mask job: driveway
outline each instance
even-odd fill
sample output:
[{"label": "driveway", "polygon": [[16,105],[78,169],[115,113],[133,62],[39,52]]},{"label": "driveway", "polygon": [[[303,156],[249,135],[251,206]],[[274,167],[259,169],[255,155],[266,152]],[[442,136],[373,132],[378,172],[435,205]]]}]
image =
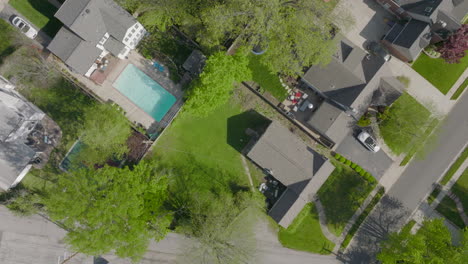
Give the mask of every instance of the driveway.
[{"label": "driveway", "polygon": [[[1,8],[1,4],[0,7],[0,18],[3,19],[9,23],[14,15],[17,15],[21,17],[34,27],[37,31],[39,29],[32,23],[23,16],[15,9],[8,4],[4,4],[4,7],[2,11]],[[42,47],[46,47],[50,43],[52,39],[42,31],[40,29],[37,36],[34,40],[35,41],[41,45]],[[22,34],[19,32],[18,30],[18,34]]]},{"label": "driveway", "polygon": [[336,150],[337,153],[341,154],[354,162],[358,164],[364,169],[373,175],[376,180],[380,179],[391,165],[394,161],[382,150],[376,153],[374,153],[366,149],[356,138],[351,132],[339,145]]},{"label": "driveway", "polygon": [[380,40],[383,35],[391,28],[387,25],[386,20],[394,21],[393,16],[373,0],[341,0],[339,6],[346,11],[355,19],[355,24],[349,29],[343,32],[344,35],[357,46],[362,47],[366,40]]}]

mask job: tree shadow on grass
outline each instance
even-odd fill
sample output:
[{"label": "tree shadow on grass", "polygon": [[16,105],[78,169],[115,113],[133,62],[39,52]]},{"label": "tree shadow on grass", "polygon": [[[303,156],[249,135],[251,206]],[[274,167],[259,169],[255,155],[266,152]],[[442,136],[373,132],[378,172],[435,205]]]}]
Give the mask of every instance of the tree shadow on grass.
[{"label": "tree shadow on grass", "polygon": [[260,136],[261,134],[271,122],[271,121],[254,110],[250,110],[234,116],[228,118],[227,123],[227,143],[240,153],[248,143],[251,137],[245,133],[248,128],[249,128],[257,132]]},{"label": "tree shadow on grass", "polygon": [[27,0],[34,9],[49,19],[48,23],[43,27],[40,30],[50,37],[53,38],[63,25],[58,19],[54,16],[58,9],[53,5],[51,4],[46,0]]}]

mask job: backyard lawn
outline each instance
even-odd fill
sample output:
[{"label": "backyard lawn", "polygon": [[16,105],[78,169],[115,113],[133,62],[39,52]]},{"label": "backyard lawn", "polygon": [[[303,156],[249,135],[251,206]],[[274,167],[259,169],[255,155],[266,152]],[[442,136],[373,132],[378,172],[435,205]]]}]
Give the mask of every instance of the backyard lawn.
[{"label": "backyard lawn", "polygon": [[[220,183],[232,185],[244,186],[248,186],[248,179],[241,161],[241,156],[240,152],[249,139],[244,130],[248,127],[253,128],[258,125],[264,125],[268,122],[262,117],[254,112],[243,112],[240,106],[232,103],[224,105],[208,116],[203,118],[195,117],[185,112],[181,112],[171,125],[166,129],[153,150],[153,158],[159,159],[161,163],[168,165],[183,173],[189,173],[190,171],[203,170],[205,175],[200,175],[200,181],[205,181],[207,185]],[[218,178],[211,178],[214,174]]]},{"label": "backyard lawn", "polygon": [[302,210],[287,229],[280,227],[279,236],[279,240],[283,246],[288,248],[322,254],[330,254],[334,247],[334,243],[328,240],[323,234],[319,222],[317,211],[313,203],[308,203]]},{"label": "backyard lawn", "polygon": [[252,71],[253,81],[257,83],[263,89],[275,97],[278,101],[282,102],[287,96],[287,92],[280,82],[277,75],[270,72],[267,67],[260,63],[258,56],[262,55],[250,55],[249,67]]},{"label": "backyard lawn", "polygon": [[427,137],[428,133],[427,128],[432,126],[431,117],[431,112],[428,110],[407,93],[404,93],[388,110],[386,116],[380,125],[381,135],[388,146],[397,156],[403,153],[408,153],[416,142],[421,142],[422,138]]},{"label": "backyard lawn", "polygon": [[[465,226],[456,208],[455,202],[448,197],[445,197],[442,202],[437,208],[440,213],[450,220],[455,224],[461,228],[464,228]],[[459,198],[463,206],[465,213],[468,212],[468,169],[466,169],[457,181],[452,187],[451,191]]]},{"label": "backyard lawn", "polygon": [[425,54],[421,53],[417,60],[413,63],[412,68],[425,78],[437,88],[445,95],[455,83],[468,66],[468,56],[464,57],[459,64],[449,64],[445,62],[442,58],[434,59],[431,58]]},{"label": "backyard lawn", "polygon": [[352,169],[339,164],[318,192],[319,197],[324,207],[327,219],[327,226],[331,232],[338,236],[341,234],[348,221],[373,189],[377,183],[367,181]]},{"label": "backyard lawn", "polygon": [[17,10],[23,16],[32,23],[37,29],[42,30],[50,37],[54,37],[56,33],[60,30],[62,24],[59,20],[54,17],[54,15],[58,9],[46,0],[10,0],[9,4]]}]

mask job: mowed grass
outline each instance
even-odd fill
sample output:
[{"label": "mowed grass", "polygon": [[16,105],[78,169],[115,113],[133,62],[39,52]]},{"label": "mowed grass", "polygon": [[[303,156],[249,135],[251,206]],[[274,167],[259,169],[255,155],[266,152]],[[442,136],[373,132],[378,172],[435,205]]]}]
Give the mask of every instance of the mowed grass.
[{"label": "mowed grass", "polygon": [[[208,116],[203,118],[193,116],[185,112],[181,112],[171,125],[158,140],[158,142],[153,150],[154,156],[163,162],[178,167],[183,167],[194,162],[207,169],[211,170],[227,172],[233,180],[245,186],[248,184],[248,179],[242,164],[240,151],[250,138],[245,133],[246,128],[255,126],[265,124],[266,120],[259,115],[252,112],[244,112],[239,105],[231,103],[224,105]],[[217,181],[213,178],[206,181]]]},{"label": "mowed grass", "polygon": [[412,68],[416,71],[431,83],[444,94],[448,92],[458,79],[468,66],[468,56],[466,56],[462,59],[460,63],[456,64],[449,64],[444,61],[444,59],[440,58],[435,59],[431,58],[425,54],[421,53],[417,60],[413,63]]},{"label": "mowed grass", "polygon": [[452,177],[461,166],[468,157],[468,147],[466,147],[460,155],[454,162],[444,176],[441,181],[441,184],[444,185],[448,183]]},{"label": "mowed grass", "polygon": [[287,96],[287,92],[280,82],[279,77],[275,74],[271,73],[265,65],[261,64],[259,56],[262,55],[250,55],[249,60],[249,67],[252,72],[253,81],[257,83],[263,89],[275,97],[278,101],[282,102]]},{"label": "mowed grass", "polygon": [[318,194],[323,205],[327,219],[327,226],[331,232],[338,236],[342,233],[344,228],[349,220],[374,188],[376,183],[367,181],[361,176],[350,168],[342,166],[338,166],[329,177],[322,187],[319,189]]},{"label": "mowed grass", "polygon": [[381,135],[386,143],[393,152],[397,155],[410,152],[414,144],[420,141],[426,135],[430,134],[427,128],[432,125],[430,122],[431,112],[422,105],[407,93],[405,93],[388,109],[388,117],[380,124]]},{"label": "mowed grass", "polygon": [[42,30],[50,37],[54,37],[56,33],[61,29],[62,23],[57,19],[54,16],[58,9],[53,5],[46,0],[10,0],[9,4],[19,12],[23,16],[33,24],[37,29]]},{"label": "mowed grass", "polygon": [[[465,227],[464,223],[457,209],[454,201],[448,197],[445,197],[441,203],[436,209],[440,213],[450,220],[452,222],[461,228]],[[463,204],[464,213],[468,212],[468,169],[466,169],[457,181],[452,187],[451,191],[459,198],[461,203]]]},{"label": "mowed grass", "polygon": [[302,210],[287,229],[280,227],[279,235],[279,240],[283,246],[293,249],[315,253],[326,255],[326,254],[330,254],[334,247],[334,243],[328,240],[323,234],[319,222],[318,214],[313,203],[308,203]]},{"label": "mowed grass", "polygon": [[468,86],[468,78],[466,78],[462,84],[458,87],[456,91],[452,96],[450,99],[453,100],[457,100]]}]

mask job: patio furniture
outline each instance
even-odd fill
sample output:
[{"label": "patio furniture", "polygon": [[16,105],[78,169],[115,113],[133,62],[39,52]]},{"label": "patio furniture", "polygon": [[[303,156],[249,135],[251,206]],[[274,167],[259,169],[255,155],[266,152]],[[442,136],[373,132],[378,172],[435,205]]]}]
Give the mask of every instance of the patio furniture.
[{"label": "patio furniture", "polygon": [[309,95],[306,93],[304,93],[302,97],[302,99],[304,99],[308,98]]},{"label": "patio furniture", "polygon": [[299,111],[298,110],[297,104],[296,106],[294,106],[292,110],[295,112]]}]

